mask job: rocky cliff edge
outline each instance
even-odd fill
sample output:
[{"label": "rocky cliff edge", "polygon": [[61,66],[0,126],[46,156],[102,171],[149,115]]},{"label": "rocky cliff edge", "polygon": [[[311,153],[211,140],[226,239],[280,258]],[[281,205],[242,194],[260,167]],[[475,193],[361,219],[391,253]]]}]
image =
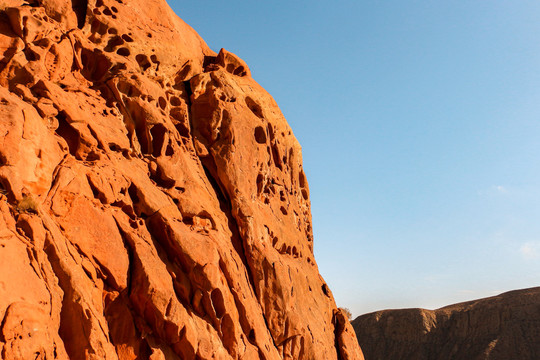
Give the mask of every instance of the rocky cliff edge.
[{"label": "rocky cliff edge", "polygon": [[335,304],[331,292],[319,274],[314,258],[308,185],[302,167],[301,149],[274,100],[251,78],[248,66],[235,55],[222,49],[218,55],[161,0],[0,0],[0,359],[25,359],[363,359],[350,324]]}]

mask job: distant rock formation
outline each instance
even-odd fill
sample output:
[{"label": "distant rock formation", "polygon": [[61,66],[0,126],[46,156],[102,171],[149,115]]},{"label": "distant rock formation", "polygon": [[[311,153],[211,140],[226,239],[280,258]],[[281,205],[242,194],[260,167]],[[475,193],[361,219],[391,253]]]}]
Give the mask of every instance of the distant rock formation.
[{"label": "distant rock formation", "polygon": [[217,54],[161,0],[0,0],[0,360],[50,359],[184,359],[341,359],[363,359],[350,323],[336,307],[332,294],[319,274],[314,258],[308,183],[304,174],[300,147],[274,100],[252,79],[246,63],[224,49]]},{"label": "distant rock formation", "polygon": [[483,360],[540,360],[540,287],[534,288],[508,292],[497,296],[448,306],[434,311],[419,309],[385,310],[359,316],[352,323],[367,360],[448,360],[452,359]]}]

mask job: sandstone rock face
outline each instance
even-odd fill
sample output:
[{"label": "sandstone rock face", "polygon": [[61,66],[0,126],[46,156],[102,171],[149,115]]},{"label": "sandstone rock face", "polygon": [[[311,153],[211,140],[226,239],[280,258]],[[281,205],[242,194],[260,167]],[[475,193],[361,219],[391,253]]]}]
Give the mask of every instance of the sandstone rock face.
[{"label": "sandstone rock face", "polygon": [[335,304],[331,292],[319,274],[314,258],[308,185],[302,167],[301,149],[274,100],[251,78],[248,66],[235,55],[224,50],[217,54],[161,0],[0,0],[0,359],[322,359],[363,359],[351,326]]},{"label": "sandstone rock face", "polygon": [[434,311],[419,309],[385,310],[360,316],[352,322],[360,344],[368,360],[395,360],[441,360],[460,359],[483,360],[506,360],[510,359],[531,360],[540,359],[540,287],[509,292],[493,297],[448,306]]}]

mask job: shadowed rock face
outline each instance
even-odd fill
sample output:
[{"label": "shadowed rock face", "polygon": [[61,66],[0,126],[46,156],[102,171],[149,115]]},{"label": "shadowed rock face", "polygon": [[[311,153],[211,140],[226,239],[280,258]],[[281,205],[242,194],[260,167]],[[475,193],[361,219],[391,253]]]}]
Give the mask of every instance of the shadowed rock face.
[{"label": "shadowed rock face", "polygon": [[352,323],[367,360],[391,360],[396,359],[435,360],[465,359],[478,360],[506,360],[510,359],[531,360],[540,359],[540,287],[508,292],[497,296],[448,306],[434,311],[419,309],[385,310],[363,315],[355,319]]},{"label": "shadowed rock face", "polygon": [[308,185],[302,167],[301,148],[273,99],[252,79],[246,63],[224,49],[217,54],[161,0],[0,0],[0,359],[363,359],[351,326],[335,304],[331,292],[319,274],[314,258]]}]

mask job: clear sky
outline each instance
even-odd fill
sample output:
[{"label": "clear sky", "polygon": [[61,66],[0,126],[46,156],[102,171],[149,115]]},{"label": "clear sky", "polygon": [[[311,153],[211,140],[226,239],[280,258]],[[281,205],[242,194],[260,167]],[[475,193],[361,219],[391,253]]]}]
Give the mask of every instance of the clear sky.
[{"label": "clear sky", "polygon": [[315,238],[315,255],[320,271],[332,290],[338,306],[350,308],[354,316],[385,308],[419,307],[432,308],[540,284],[540,1],[457,1],[345,0],[329,1],[168,1],[178,15],[197,30],[215,52],[223,47],[247,61],[253,76],[276,100],[302,146],[305,168],[310,187]]}]

